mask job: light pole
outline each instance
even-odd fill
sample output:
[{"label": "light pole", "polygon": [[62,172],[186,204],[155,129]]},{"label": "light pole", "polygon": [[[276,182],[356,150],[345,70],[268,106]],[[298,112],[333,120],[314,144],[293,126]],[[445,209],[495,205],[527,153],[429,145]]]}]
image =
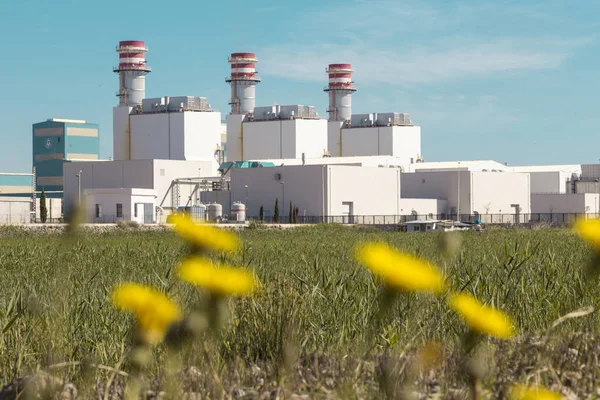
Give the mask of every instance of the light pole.
[{"label": "light pole", "polygon": [[457,221],[460,222],[460,171],[460,162],[458,162],[458,177],[457,204]]},{"label": "light pole", "polygon": [[282,186],[282,219],[285,215],[285,186],[284,181],[281,181],[280,183]]},{"label": "light pole", "polygon": [[82,169],[81,171],[80,169],[79,174],[76,175],[78,180],[78,206],[80,206],[81,202],[81,179]]},{"label": "light pole", "polygon": [[248,185],[246,185],[244,186],[245,190],[245,199],[244,203],[247,215],[249,214],[248,211]]}]

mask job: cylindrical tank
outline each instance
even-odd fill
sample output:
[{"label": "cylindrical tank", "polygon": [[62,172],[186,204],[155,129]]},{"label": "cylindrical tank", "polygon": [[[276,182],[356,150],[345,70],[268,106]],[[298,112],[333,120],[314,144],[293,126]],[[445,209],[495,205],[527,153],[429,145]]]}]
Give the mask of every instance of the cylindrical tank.
[{"label": "cylindrical tank", "polygon": [[231,213],[232,219],[233,221],[242,222],[246,221],[246,207],[243,203],[239,202],[234,202],[231,207]]},{"label": "cylindrical tank", "polygon": [[221,219],[223,214],[223,209],[221,204],[215,203],[211,203],[206,206],[207,217],[209,222],[215,222]]}]

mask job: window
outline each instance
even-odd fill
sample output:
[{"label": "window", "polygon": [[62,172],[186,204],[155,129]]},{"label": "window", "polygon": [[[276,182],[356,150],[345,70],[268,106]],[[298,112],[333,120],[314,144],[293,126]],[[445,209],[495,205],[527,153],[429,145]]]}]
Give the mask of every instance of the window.
[{"label": "window", "polygon": [[121,203],[117,203],[116,206],[116,217],[118,218],[122,218],[123,216],[123,205]]},{"label": "window", "polygon": [[137,218],[138,216],[138,203],[134,204],[134,217]]},{"label": "window", "polygon": [[96,204],[95,207],[95,217],[97,218],[101,218],[102,215],[101,210],[101,206],[100,204]]},{"label": "window", "polygon": [[165,176],[165,169],[160,169],[160,176],[163,177]]}]

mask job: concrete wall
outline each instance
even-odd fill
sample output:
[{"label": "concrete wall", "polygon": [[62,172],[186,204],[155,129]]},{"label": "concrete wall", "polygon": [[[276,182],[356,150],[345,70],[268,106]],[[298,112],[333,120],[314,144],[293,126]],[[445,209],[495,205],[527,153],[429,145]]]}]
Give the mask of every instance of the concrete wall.
[{"label": "concrete wall", "polygon": [[130,157],[130,136],[129,115],[132,109],[131,107],[113,107],[113,160],[128,160]]},{"label": "concrete wall", "polygon": [[322,157],[324,152],[327,148],[327,120],[309,120],[297,119],[295,120],[286,120],[264,121],[247,122],[243,124],[243,156],[245,160],[258,159],[265,159],[300,158],[303,152],[307,158]]},{"label": "concrete wall", "polygon": [[242,122],[245,118],[245,115],[227,115],[226,120],[227,138],[226,161],[242,161],[244,160],[242,152]]},{"label": "concrete wall", "polygon": [[566,193],[566,183],[571,177],[571,173],[564,171],[552,171],[548,172],[530,172],[531,188],[531,194],[544,193]]},{"label": "concrete wall", "polygon": [[447,213],[447,201],[439,199],[422,199],[400,198],[400,215],[410,215],[416,212],[418,216],[423,216],[433,214],[437,219],[442,214]]},{"label": "concrete wall", "polygon": [[[368,167],[338,166],[328,166],[327,189],[327,215],[334,216],[340,216],[347,212],[347,206],[342,203],[352,203],[353,215],[357,216],[366,215],[400,215],[400,207],[401,187],[400,182],[401,174],[399,169]],[[313,187],[307,187],[308,191],[313,191]]]},{"label": "concrete wall", "polygon": [[29,224],[31,221],[31,198],[23,197],[0,197],[0,225],[11,224]]},{"label": "concrete wall", "polygon": [[342,129],[342,156],[346,157],[351,156],[368,156],[387,155],[395,157],[401,160],[404,171],[409,171],[411,167],[411,160],[414,164],[421,154],[421,140],[420,127],[416,126],[391,126],[389,127],[350,128]]},{"label": "concrete wall", "polygon": [[529,174],[521,173],[513,173],[475,172],[471,172],[472,187],[471,198],[471,206],[470,213],[477,212],[481,214],[486,214],[488,209],[490,214],[513,214],[515,209],[511,207],[511,204],[519,204],[521,208],[521,214],[529,214],[531,211],[531,195]]},{"label": "concrete wall", "polygon": [[[171,159],[171,146],[176,148],[178,144],[171,143],[172,139],[171,128],[171,113],[159,113],[155,114],[142,114],[130,116],[131,135],[131,160],[167,159]],[[173,129],[177,130],[177,123],[173,121]],[[183,138],[183,131],[181,135]]]},{"label": "concrete wall", "polygon": [[[519,204],[522,210],[521,214],[530,213],[530,195],[529,174],[522,173],[492,172],[478,172],[460,171],[460,214],[472,214],[476,212],[483,214],[513,214],[515,210],[509,206],[512,204]],[[428,198],[447,199],[447,213],[457,213],[459,180],[459,171],[427,171],[402,174],[402,196],[406,198]]]},{"label": "concrete wall", "polygon": [[[162,160],[153,160],[153,165],[154,171],[152,177],[153,181],[152,186],[156,191],[157,195],[157,205],[166,208],[172,207],[172,200],[171,185],[174,179],[179,178],[213,177],[215,175],[212,170],[213,165],[211,162],[203,161]],[[190,196],[194,193],[195,184],[182,184],[179,185],[179,195],[180,193],[179,205],[182,206],[186,205]],[[197,201],[197,195],[193,195],[192,203]]]},{"label": "concrete wall", "polygon": [[584,214],[596,214],[600,213],[600,194],[596,193],[581,193],[579,194],[531,194],[531,212],[534,214],[571,213]]},{"label": "concrete wall", "polygon": [[341,155],[340,150],[341,128],[344,122],[342,121],[328,121],[327,126],[327,149],[331,157],[340,157]]},{"label": "concrete wall", "polygon": [[[341,216],[346,209],[343,203],[352,203],[353,215],[396,215],[399,211],[400,183],[400,170],[394,169],[368,167],[307,165],[305,166],[287,166],[271,168],[235,169],[231,171],[231,201],[245,201],[247,184],[247,216],[258,216],[260,205],[264,206],[266,215],[273,215],[275,200],[279,199],[281,217],[288,217],[290,199],[299,210],[300,215],[315,216]],[[276,180],[276,174],[280,174],[280,180]],[[365,185],[370,185],[369,190],[365,190]]]}]

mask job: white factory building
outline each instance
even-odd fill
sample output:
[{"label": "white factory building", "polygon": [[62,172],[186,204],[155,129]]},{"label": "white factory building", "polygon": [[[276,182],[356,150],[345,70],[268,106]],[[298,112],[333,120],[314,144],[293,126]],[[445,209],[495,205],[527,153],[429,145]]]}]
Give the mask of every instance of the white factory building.
[{"label": "white factory building", "polygon": [[532,167],[515,167],[489,160],[469,161],[423,162],[420,127],[413,124],[408,114],[395,112],[352,114],[352,97],[356,91],[352,78],[353,70],[350,64],[330,64],[327,70],[329,81],[325,91],[329,97],[328,119],[321,119],[313,106],[293,105],[256,106],[256,87],[261,81],[256,72],[257,56],[253,53],[233,53],[229,59],[231,71],[226,81],[231,87],[230,113],[223,124],[220,112],[212,109],[206,98],[195,96],[145,98],[146,75],[151,72],[145,61],[146,47],[142,41],[123,41],[118,45],[119,103],[113,110],[114,160],[64,163],[64,209],[67,213],[78,200],[85,204],[87,219],[91,222],[111,222],[129,220],[145,223],[164,223],[167,215],[183,207],[203,207],[212,203],[221,204],[224,214],[243,203],[247,217],[258,217],[261,205],[266,216],[272,216],[277,199],[282,220],[287,220],[290,202],[300,215],[327,222],[396,223],[406,216],[417,218],[456,218],[458,213],[466,221],[478,218],[486,222],[496,222],[493,216],[502,215],[502,222],[530,222],[536,213],[560,212],[571,213],[595,213],[600,211],[600,168],[572,165]]}]

